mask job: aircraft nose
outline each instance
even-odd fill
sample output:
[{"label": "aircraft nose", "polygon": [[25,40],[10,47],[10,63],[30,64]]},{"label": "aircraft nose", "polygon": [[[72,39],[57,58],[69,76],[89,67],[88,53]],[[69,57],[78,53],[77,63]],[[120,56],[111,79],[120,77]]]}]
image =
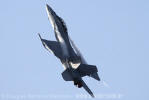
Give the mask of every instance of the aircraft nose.
[{"label": "aircraft nose", "polygon": [[46,9],[49,16],[52,17],[56,16],[56,14],[51,7],[47,4],[46,5]]},{"label": "aircraft nose", "polygon": [[46,5],[47,9],[49,6],[47,3]]},{"label": "aircraft nose", "polygon": [[48,4],[46,4],[46,8],[49,12],[49,8],[50,8]]},{"label": "aircraft nose", "polygon": [[51,22],[53,29],[55,24],[55,23],[57,19],[56,20],[57,16],[56,14],[51,7],[47,4],[46,5],[46,9],[49,21]]},{"label": "aircraft nose", "polygon": [[49,12],[53,13],[54,12],[51,7],[47,4],[46,3],[46,8]]}]

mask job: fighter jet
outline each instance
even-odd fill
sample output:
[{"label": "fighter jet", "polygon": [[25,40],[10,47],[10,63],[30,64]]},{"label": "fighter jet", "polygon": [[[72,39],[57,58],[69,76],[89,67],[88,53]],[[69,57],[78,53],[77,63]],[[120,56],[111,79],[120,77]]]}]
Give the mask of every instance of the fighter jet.
[{"label": "fighter jet", "polygon": [[82,78],[82,77],[87,76],[91,77],[99,81],[100,81],[100,79],[97,73],[98,71],[96,66],[92,65],[88,65],[81,53],[72,40],[68,34],[67,28],[65,23],[62,18],[57,15],[51,7],[47,4],[46,6],[46,10],[48,15],[48,18],[50,21],[54,30],[55,36],[57,41],[53,41],[44,39],[39,35],[39,36],[44,47],[58,58],[61,62],[64,67],[65,70],[62,72],[62,76],[65,81],[73,81],[74,85],[78,87],[79,88],[83,87],[93,98],[94,96],[92,92],[85,83]]}]

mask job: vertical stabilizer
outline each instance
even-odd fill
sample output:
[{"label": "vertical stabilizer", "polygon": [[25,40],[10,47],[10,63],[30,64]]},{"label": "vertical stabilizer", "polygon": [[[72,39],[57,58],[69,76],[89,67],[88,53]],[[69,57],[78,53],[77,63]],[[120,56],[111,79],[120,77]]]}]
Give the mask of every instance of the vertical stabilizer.
[{"label": "vertical stabilizer", "polygon": [[88,87],[82,79],[82,84],[84,89],[94,98],[94,94],[93,93]]},{"label": "vertical stabilizer", "polygon": [[90,75],[90,77],[91,77],[99,81],[100,81],[100,79],[97,72]]}]

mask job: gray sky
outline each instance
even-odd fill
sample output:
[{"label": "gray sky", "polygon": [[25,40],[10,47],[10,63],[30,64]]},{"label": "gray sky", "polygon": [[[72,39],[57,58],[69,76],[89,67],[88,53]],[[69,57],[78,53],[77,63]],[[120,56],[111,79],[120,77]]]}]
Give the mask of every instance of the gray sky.
[{"label": "gray sky", "polygon": [[[84,79],[92,91],[98,96],[98,100],[102,99],[108,100],[112,99],[117,100],[117,99],[124,100],[144,100],[149,99],[148,93],[149,87],[148,73],[149,67],[149,21],[149,0],[48,0],[47,2],[56,12],[60,16],[64,19],[68,27],[69,34],[84,55],[89,64],[97,65],[102,82],[86,77]],[[55,40],[54,33],[48,19],[45,8],[46,1],[42,0],[1,0],[0,3],[0,75],[0,99],[9,100],[21,100],[21,95],[24,100],[52,100],[56,99],[67,100],[73,99],[71,100],[81,99],[82,95],[89,96],[85,90],[76,88],[72,82],[66,82],[62,79],[61,74],[64,70],[59,60],[54,56],[45,50],[42,45],[37,34],[39,31],[45,39]],[[70,98],[63,96],[71,96]]]}]

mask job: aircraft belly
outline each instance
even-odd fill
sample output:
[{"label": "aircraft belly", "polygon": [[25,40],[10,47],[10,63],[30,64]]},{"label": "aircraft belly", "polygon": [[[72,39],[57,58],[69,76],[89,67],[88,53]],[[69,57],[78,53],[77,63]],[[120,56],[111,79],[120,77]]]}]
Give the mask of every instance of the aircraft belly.
[{"label": "aircraft belly", "polygon": [[66,44],[63,38],[59,32],[55,35],[57,35],[58,40],[60,43],[63,53],[64,56],[67,57],[69,56],[68,49]]}]

